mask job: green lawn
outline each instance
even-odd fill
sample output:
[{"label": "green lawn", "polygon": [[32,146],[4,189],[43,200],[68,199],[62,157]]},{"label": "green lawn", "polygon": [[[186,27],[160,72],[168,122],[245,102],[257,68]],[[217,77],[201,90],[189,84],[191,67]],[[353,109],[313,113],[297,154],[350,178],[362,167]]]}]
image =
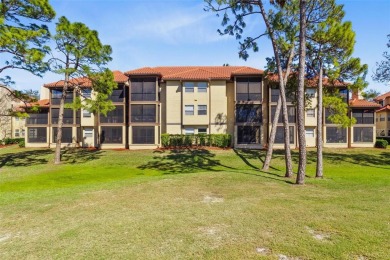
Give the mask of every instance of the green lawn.
[{"label": "green lawn", "polygon": [[[304,186],[293,185],[294,180],[284,178],[283,153],[275,152],[272,171],[268,174],[260,170],[264,152],[235,150],[147,151],[101,151],[73,150],[66,151],[63,164],[58,166],[53,165],[53,151],[49,149],[22,149],[14,146],[0,149],[0,259],[73,259],[77,258],[118,259],[197,259],[201,258],[218,259],[277,259],[282,255],[295,259],[389,259],[390,245],[390,150],[370,149],[325,149],[325,178],[321,180],[313,178],[315,167],[315,150],[309,151],[308,175]],[[298,154],[294,150],[294,161]]]}]

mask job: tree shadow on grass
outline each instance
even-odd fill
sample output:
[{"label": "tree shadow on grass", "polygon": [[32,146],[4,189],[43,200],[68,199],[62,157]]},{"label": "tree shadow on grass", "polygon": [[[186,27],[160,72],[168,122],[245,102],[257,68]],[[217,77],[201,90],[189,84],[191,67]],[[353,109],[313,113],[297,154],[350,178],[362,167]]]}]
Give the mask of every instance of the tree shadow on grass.
[{"label": "tree shadow on grass", "polygon": [[[47,156],[51,154],[54,156],[54,150],[50,149],[37,149],[35,150],[25,150],[21,152],[9,153],[4,154],[0,155],[0,169],[6,166],[9,167],[25,167],[29,166],[46,164],[53,160],[54,157]],[[67,148],[61,151],[62,155],[61,163],[66,164],[73,164],[84,163],[88,161],[99,159],[105,151],[97,150],[93,150],[78,148]]]},{"label": "tree shadow on grass", "polygon": [[171,150],[168,155],[164,155],[165,151],[158,151],[162,155],[153,157],[153,161],[149,161],[148,163],[138,166],[139,169],[153,169],[161,171],[165,174],[171,174],[190,173],[204,171],[222,171],[228,169],[236,169],[222,164],[215,158],[215,154],[205,149],[179,149],[177,150]]},{"label": "tree shadow on grass", "polygon": [[48,162],[47,154],[48,155],[54,152],[50,149],[41,149],[37,150],[30,150],[21,152],[13,153],[8,153],[0,155],[0,168],[2,168],[6,166],[9,167],[23,167],[35,165],[45,164],[49,163]]},{"label": "tree shadow on grass", "polygon": [[99,159],[106,152],[101,150],[96,149],[76,148],[67,148],[61,151],[62,154],[61,159],[62,163],[69,164],[76,164],[85,163],[89,161]]}]

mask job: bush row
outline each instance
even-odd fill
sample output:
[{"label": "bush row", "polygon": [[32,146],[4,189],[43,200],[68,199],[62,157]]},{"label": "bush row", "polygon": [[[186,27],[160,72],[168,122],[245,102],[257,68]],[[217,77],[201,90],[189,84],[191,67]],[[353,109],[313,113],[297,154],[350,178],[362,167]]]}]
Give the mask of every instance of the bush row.
[{"label": "bush row", "polygon": [[231,146],[231,135],[227,134],[197,134],[193,135],[173,134],[162,134],[161,137],[162,146],[166,148],[167,147],[180,147],[203,146],[208,146],[225,148]]},{"label": "bush row", "polygon": [[389,142],[383,138],[384,139],[380,138],[382,139],[377,139],[375,145],[376,148],[387,148]]},{"label": "bush row", "polygon": [[5,138],[1,141],[0,142],[1,143],[5,145],[18,144],[23,141],[24,143],[24,138]]}]

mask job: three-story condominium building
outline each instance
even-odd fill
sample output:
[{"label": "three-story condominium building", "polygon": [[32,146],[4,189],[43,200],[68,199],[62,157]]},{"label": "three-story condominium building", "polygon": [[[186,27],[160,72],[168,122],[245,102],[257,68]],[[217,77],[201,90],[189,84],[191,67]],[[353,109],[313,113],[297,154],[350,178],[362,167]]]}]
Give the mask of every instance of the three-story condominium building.
[{"label": "three-story condominium building", "polygon": [[[66,108],[64,116],[63,146],[111,148],[150,149],[159,147],[162,133],[175,134],[232,134],[232,146],[239,148],[261,148],[266,146],[279,94],[277,79],[273,76],[264,77],[263,70],[242,66],[171,66],[167,67],[142,68],[125,72],[114,71],[114,79],[119,85],[110,98],[115,106],[115,110],[108,112],[106,116],[92,114],[87,111],[76,111]],[[363,118],[352,128],[341,128],[324,119],[324,145],[332,147],[373,146],[375,138],[375,123],[366,118],[374,120],[376,104],[358,99],[349,99],[349,91],[344,83],[328,85],[343,97],[351,109],[349,115]],[[50,92],[49,100],[40,101],[41,111],[37,114],[31,114],[27,122],[26,146],[54,146],[58,119],[58,106],[62,91],[63,81],[44,85]],[[306,98],[310,99],[305,118],[307,146],[316,146],[316,100],[317,96],[315,84],[313,83],[306,88]],[[297,147],[296,111],[293,93],[288,93],[288,118],[290,126],[291,147]],[[95,94],[91,90],[91,82],[85,79],[75,79],[72,84],[82,90],[80,98],[93,98]],[[282,121],[280,116],[275,142],[277,147],[283,147],[283,133]],[[65,102],[72,102],[77,94],[71,87]]]}]

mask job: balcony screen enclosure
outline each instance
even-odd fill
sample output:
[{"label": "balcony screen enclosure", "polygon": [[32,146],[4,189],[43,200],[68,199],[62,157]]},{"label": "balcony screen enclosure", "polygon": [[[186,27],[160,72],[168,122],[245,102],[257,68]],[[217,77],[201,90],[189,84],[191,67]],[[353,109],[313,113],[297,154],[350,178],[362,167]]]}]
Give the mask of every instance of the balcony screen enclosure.
[{"label": "balcony screen enclosure", "polygon": [[155,142],[155,127],[153,126],[133,126],[132,129],[132,143],[135,144],[154,144]]},{"label": "balcony screen enclosure", "polygon": [[[278,144],[284,143],[284,127],[282,126],[277,126],[277,128],[275,138],[275,143]],[[290,144],[293,144],[294,142],[294,127],[292,126],[289,127],[289,132]]]},{"label": "balcony screen enclosure", "polygon": [[371,127],[354,127],[353,130],[353,141],[356,142],[369,142],[369,143],[373,142],[373,128]]},{"label": "balcony screen enclosure", "polygon": [[124,121],[124,107],[122,106],[116,106],[114,110],[108,112],[107,115],[108,116],[100,115],[100,122],[103,123],[123,123]]},{"label": "balcony screen enclosure", "polygon": [[45,113],[33,114],[29,114],[29,116],[26,121],[26,124],[33,124],[31,125],[40,124],[48,124],[48,114],[47,112]]},{"label": "balcony screen enclosure", "polygon": [[356,120],[356,124],[374,124],[374,111],[372,110],[357,109],[353,109],[352,111],[352,115]]},{"label": "balcony screen enclosure", "polygon": [[251,78],[237,78],[236,81],[236,100],[239,101],[261,101],[262,99],[261,82],[261,78],[255,77]]},{"label": "balcony screen enclosure", "polygon": [[329,143],[346,143],[347,141],[347,130],[346,128],[336,127],[326,127],[326,142]]},{"label": "balcony screen enclosure", "polygon": [[[65,124],[73,124],[74,122],[73,117],[74,119],[73,112],[75,112],[71,109],[64,109],[63,122]],[[51,123],[54,124],[58,124],[59,114],[59,108],[52,108],[51,111]]]},{"label": "balcony screen enclosure", "polygon": [[240,144],[259,144],[260,142],[260,126],[237,126],[237,143]]},{"label": "balcony screen enclosure", "polygon": [[[72,128],[70,127],[63,127],[62,130],[62,135],[61,142],[64,143],[71,143],[73,142],[72,133]],[[52,142],[55,143],[57,139],[57,135],[58,129],[57,127],[53,127],[53,129]]]},{"label": "balcony screen enclosure", "polygon": [[28,142],[31,143],[46,143],[47,141],[47,128],[45,127],[40,127],[30,128],[29,126],[28,131]]},{"label": "balcony screen enclosure", "polygon": [[111,127],[103,126],[105,127],[101,127],[101,137],[100,135],[101,144],[121,144],[122,142],[122,128],[121,126],[115,127]]},{"label": "balcony screen enclosure", "polygon": [[131,121],[134,122],[156,122],[156,105],[144,105],[138,104],[136,105],[131,105]]},{"label": "balcony screen enclosure", "polygon": [[259,125],[262,121],[262,116],[261,105],[260,105],[259,105],[238,104],[237,106],[236,104],[236,122],[239,123],[243,123],[247,122],[254,123],[259,123]]},{"label": "balcony screen enclosure", "polygon": [[131,101],[155,101],[156,99],[156,78],[132,78],[131,81]]}]

